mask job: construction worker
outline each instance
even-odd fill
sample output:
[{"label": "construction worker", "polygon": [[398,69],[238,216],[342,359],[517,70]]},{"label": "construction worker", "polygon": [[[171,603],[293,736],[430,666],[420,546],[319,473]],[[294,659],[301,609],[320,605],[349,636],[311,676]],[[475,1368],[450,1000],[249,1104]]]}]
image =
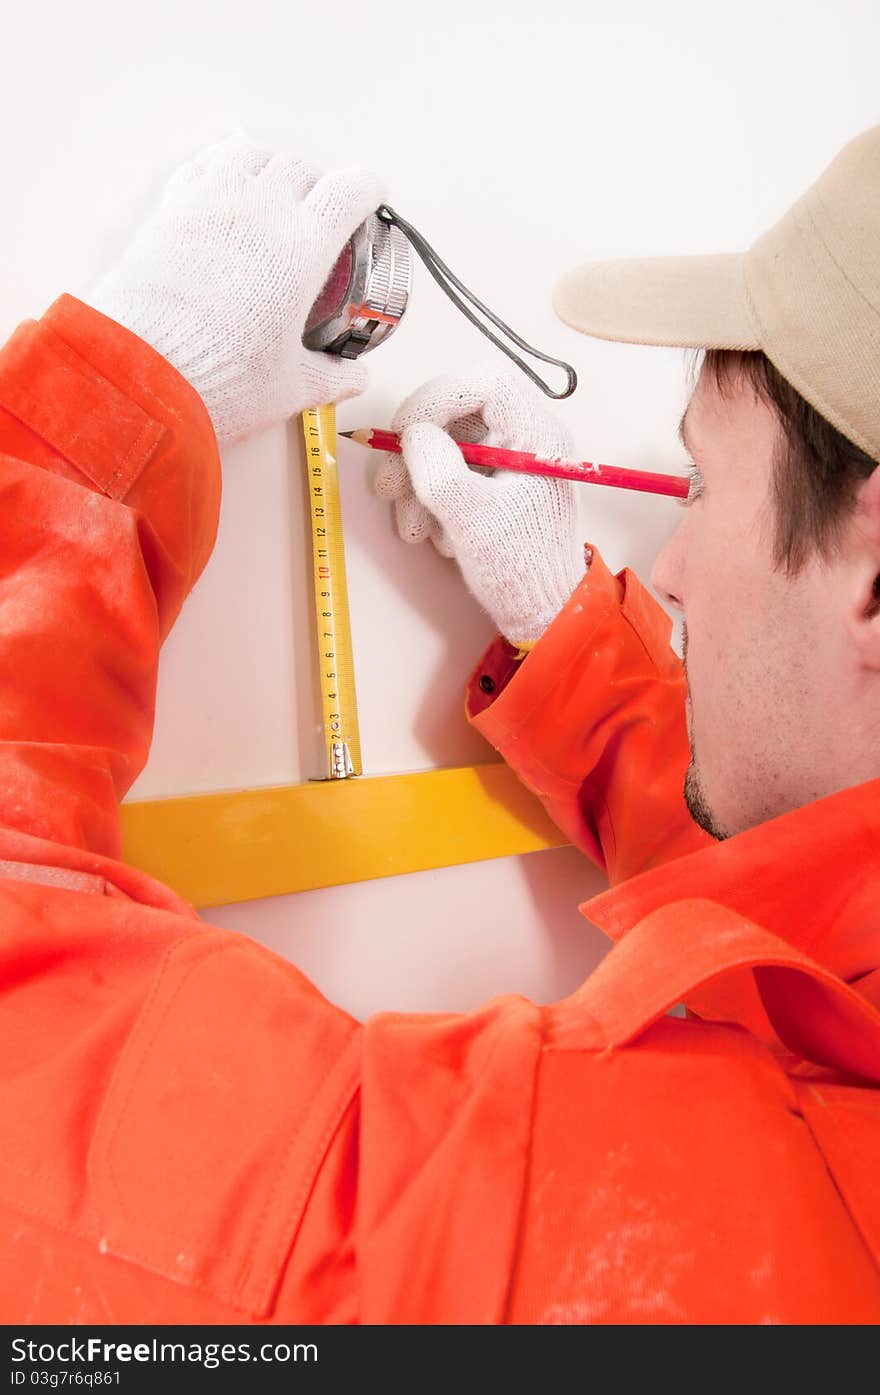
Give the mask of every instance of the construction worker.
[{"label": "construction worker", "polygon": [[206,926],[178,895],[121,861],[119,804],[149,755],[160,647],[211,552],[218,520],[221,444],[363,389],[364,367],[303,349],[304,321],[349,235],[385,197],[378,180],[355,170],[327,175],[235,136],[179,170],[129,248],[85,300],[62,294],[39,320],[20,324],[0,353],[0,641],[5,678],[0,737],[1,1060],[0,1307],[5,1322],[296,1323],[876,1322],[880,1316],[880,858],[880,127],[850,142],[797,204],[744,255],[605,264],[574,270],[554,293],[560,317],[588,334],[709,349],[683,428],[694,461],[691,499],[654,569],[654,586],[686,617],[687,673],[669,645],[670,619],[629,569],[615,576],[576,529],[571,485],[542,478],[474,475],[447,428],[484,432],[492,444],[566,455],[565,434],[521,381],[496,367],[434,381],[408,399],[398,416],[404,457],[383,464],[377,488],[395,502],[400,533],[451,554],[500,631],[468,683],[468,715],[611,882],[584,910],[617,944],[575,994],[547,1007],[510,994],[468,1014],[381,1014],[361,1024],[328,1002],[295,967],[242,935]]}]

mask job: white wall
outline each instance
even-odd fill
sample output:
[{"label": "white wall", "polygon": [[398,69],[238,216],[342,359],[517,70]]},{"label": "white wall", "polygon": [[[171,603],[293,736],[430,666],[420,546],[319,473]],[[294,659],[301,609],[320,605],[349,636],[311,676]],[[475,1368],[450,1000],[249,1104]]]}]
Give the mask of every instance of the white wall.
[{"label": "white wall", "polygon": [[[420,227],[461,277],[533,343],[575,362],[582,380],[574,398],[559,406],[585,457],[663,470],[682,462],[674,431],[686,396],[681,353],[589,342],[554,319],[548,291],[564,269],[590,257],[739,251],[786,209],[848,138],[880,118],[877,77],[880,8],[870,0],[742,0],[728,7],[678,0],[534,4],[448,0],[437,6],[340,0],[332,7],[293,0],[156,0],[148,7],[84,0],[72,7],[56,1],[5,15],[2,114],[6,211],[0,227],[3,333],[66,290],[80,295],[123,246],[176,164],[240,123],[255,140],[298,151],[323,166],[364,163],[386,174],[393,204]],[[223,513],[217,550],[164,651],[153,754],[131,798],[295,781],[315,774],[308,609],[297,430],[281,428],[225,452]],[[573,908],[603,884],[577,852],[566,849],[212,911],[205,918],[248,931],[299,963],[325,991],[361,1017],[378,1008],[466,1008],[499,991],[518,990],[545,1002],[572,990],[603,951],[603,940]],[[491,755],[462,717],[462,684],[491,631],[447,560],[397,541],[387,507],[369,491],[376,462],[352,447],[342,454],[343,493],[363,747],[367,774],[468,763]],[[476,361],[489,349],[418,267],[410,312],[397,336],[371,358],[367,396],[340,409],[340,427],[386,423],[398,401],[427,377]],[[652,558],[678,519],[675,503],[584,486],[583,529],[615,569],[628,562],[647,578]]]}]

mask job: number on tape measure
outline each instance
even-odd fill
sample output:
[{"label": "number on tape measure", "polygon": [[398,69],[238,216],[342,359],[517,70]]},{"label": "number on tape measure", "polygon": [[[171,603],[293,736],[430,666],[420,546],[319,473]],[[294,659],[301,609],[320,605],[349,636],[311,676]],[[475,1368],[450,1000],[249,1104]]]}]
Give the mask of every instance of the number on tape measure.
[{"label": "number on tape measure", "polygon": [[329,779],[342,778],[362,772],[342,526],[342,517],[336,455],[335,407],[329,406],[303,412],[314,573],[315,631],[319,657],[319,683],[321,694],[321,722]]}]

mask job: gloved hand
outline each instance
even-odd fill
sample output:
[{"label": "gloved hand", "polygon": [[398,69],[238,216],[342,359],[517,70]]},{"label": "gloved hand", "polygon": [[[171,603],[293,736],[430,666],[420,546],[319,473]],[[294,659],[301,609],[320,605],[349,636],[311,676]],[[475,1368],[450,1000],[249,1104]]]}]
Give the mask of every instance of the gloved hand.
[{"label": "gloved hand", "polygon": [[366,370],[362,364],[303,348],[302,337],[307,316],[353,231],[385,200],[385,188],[373,173],[350,168],[325,175],[295,156],[257,147],[239,133],[205,149],[173,173],[155,210],[138,231],[119,262],[82,299],[144,339],[175,366],[203,398],[220,441],[232,441],[284,420],[305,408],[350,398],[366,388]]},{"label": "gloved hand", "polygon": [[430,537],[441,554],[455,558],[469,589],[505,637],[515,644],[530,644],[539,638],[585,574],[584,554],[578,531],[574,487],[571,482],[498,470],[488,474],[467,465],[454,439],[525,451],[549,457],[572,456],[568,434],[546,409],[539,391],[515,371],[491,361],[480,364],[469,376],[442,376],[430,381],[406,399],[393,418],[392,429],[401,434],[402,455],[386,454],[373,485],[377,493],[394,500],[398,532],[405,541],[415,543]]}]

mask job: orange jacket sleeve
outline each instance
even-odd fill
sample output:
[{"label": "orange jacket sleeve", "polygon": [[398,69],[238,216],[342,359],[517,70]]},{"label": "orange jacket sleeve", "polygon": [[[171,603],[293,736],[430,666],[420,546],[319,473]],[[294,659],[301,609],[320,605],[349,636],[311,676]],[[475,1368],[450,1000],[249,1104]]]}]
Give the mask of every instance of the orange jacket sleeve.
[{"label": "orange jacket sleeve", "polygon": [[170,364],[131,333],[69,295],[60,296],[40,320],[21,323],[0,352],[0,549],[4,564],[0,598],[0,667],[5,679],[0,725],[0,826],[111,857],[119,857],[121,841],[118,805],[147,759],[152,733],[159,650],[187,595],[208,560],[216,536],[221,488],[220,464],[213,427],[201,399]]},{"label": "orange jacket sleeve", "polygon": [[682,794],[689,753],[685,714],[686,684],[681,663],[668,642],[672,622],[628,568],[613,576],[595,547],[586,576],[533,650],[520,662],[505,639],[497,637],[473,672],[467,689],[466,710],[469,719],[540,799],[555,822],[608,876],[612,885],[713,842],[692,820]]},{"label": "orange jacket sleeve", "polygon": [[[350,1227],[357,1170],[356,1095],[363,1029],[286,962],[244,936],[209,927],[175,894],[121,863],[119,802],[148,758],[160,646],[211,553],[219,516],[221,465],[212,423],[198,394],[167,361],[132,333],[66,294],[39,320],[21,324],[0,352],[0,660],[5,683],[0,722],[0,1079],[0,1309],[78,1321],[148,1314],[213,1321],[272,1311],[282,1268],[297,1312],[350,1314]],[[285,1264],[301,1219],[295,1265]]]}]

